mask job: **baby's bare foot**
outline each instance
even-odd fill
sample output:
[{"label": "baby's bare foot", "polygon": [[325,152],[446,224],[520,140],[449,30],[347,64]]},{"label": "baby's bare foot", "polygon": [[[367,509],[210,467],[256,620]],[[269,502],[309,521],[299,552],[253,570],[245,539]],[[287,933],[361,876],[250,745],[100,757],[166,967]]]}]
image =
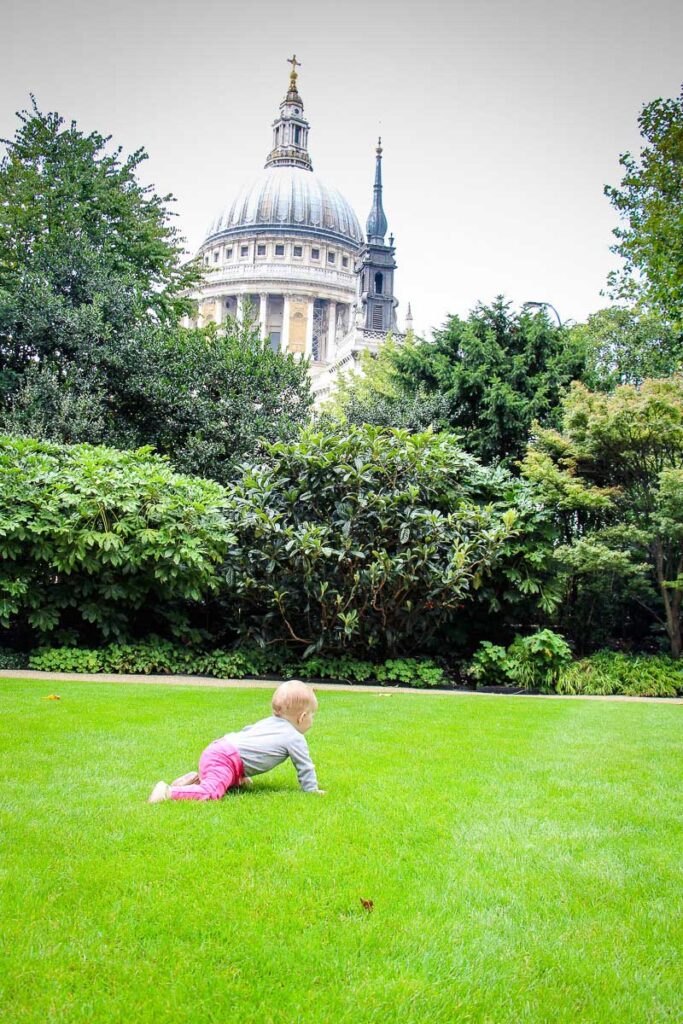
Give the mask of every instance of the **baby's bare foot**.
[{"label": "baby's bare foot", "polygon": [[147,802],[153,804],[169,800],[171,796],[171,787],[163,781],[159,781],[154,787]]}]

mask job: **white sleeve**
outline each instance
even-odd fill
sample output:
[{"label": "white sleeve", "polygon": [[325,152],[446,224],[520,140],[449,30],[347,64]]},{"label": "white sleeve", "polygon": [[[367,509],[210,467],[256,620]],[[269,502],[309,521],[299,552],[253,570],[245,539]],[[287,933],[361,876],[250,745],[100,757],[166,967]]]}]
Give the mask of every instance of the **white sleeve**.
[{"label": "white sleeve", "polygon": [[289,755],[295,767],[299,783],[302,790],[306,792],[315,792],[318,788],[318,784],[314,765],[311,759],[309,752],[308,745],[303,735],[299,734],[289,745]]}]

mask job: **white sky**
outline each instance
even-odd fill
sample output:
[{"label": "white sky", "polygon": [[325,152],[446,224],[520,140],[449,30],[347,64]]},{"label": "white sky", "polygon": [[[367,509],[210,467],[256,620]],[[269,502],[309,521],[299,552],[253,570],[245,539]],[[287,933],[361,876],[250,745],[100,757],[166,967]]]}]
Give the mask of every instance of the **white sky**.
[{"label": "white sky", "polygon": [[286,88],[292,51],[302,63],[298,83],[311,127],[310,148],[316,173],[347,195],[363,226],[371,203],[375,139],[380,129],[384,145],[384,206],[397,244],[399,324],[410,299],[418,331],[441,325],[447,313],[466,314],[478,300],[489,301],[501,291],[518,306],[527,299],[552,301],[563,319],[581,319],[608,302],[599,294],[616,259],[609,251],[616,219],[601,189],[620,180],[619,153],[640,148],[636,120],[642,104],[659,96],[677,96],[683,76],[683,5],[669,0],[451,0],[344,0],[252,0],[106,0],[0,0],[3,57],[0,63],[0,137],[15,133],[14,111],[28,104],[28,92],[35,91],[40,105],[112,136],[127,152],[143,145],[151,155],[144,172],[160,191],[175,193],[180,227],[194,251],[214,214],[262,167],[271,144],[271,124]]}]

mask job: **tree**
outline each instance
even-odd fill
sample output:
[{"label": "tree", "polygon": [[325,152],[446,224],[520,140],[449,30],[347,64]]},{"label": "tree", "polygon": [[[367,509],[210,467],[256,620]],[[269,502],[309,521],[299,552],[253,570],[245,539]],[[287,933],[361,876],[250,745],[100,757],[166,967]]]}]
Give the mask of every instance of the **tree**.
[{"label": "tree", "polygon": [[6,153],[0,164],[0,392],[12,392],[28,365],[49,363],[58,369],[86,357],[89,364],[97,361],[98,354],[118,339],[130,337],[137,324],[151,320],[163,324],[176,324],[182,314],[193,308],[187,292],[199,281],[199,264],[182,262],[182,240],[171,220],[172,195],[159,196],[135,177],[147,155],[142,148],[124,159],[121,148],[106,152],[110,139],[94,131],[87,135],[55,113],[42,113],[32,97],[32,109],[18,114],[20,125],[13,139],[5,141]]},{"label": "tree", "polygon": [[657,99],[644,106],[638,119],[641,135],[646,142],[637,161],[628,151],[619,158],[624,172],[620,187],[605,186],[605,193],[626,225],[614,230],[617,241],[612,250],[624,260],[622,271],[611,273],[609,281],[613,297],[630,299],[636,297],[680,328],[683,324],[683,90],[677,99]]},{"label": "tree", "polygon": [[159,453],[167,455],[177,470],[227,483],[242,460],[258,458],[260,442],[290,438],[309,417],[312,400],[307,365],[271,349],[250,324],[229,320],[222,326],[195,330],[152,324],[138,327],[133,335],[109,347],[106,364],[84,369],[72,366],[60,373],[50,366],[30,368],[3,419],[4,429],[64,443],[85,441],[129,449],[152,444]]},{"label": "tree", "polygon": [[160,453],[167,454],[178,470],[226,482],[232,478],[242,460],[259,458],[262,443],[291,439],[310,416],[312,399],[307,362],[297,362],[293,355],[273,351],[268,341],[262,341],[254,325],[229,320],[220,329],[211,324],[207,329],[165,331],[155,328],[148,330],[142,345],[130,344],[122,354],[120,372],[117,382],[117,414],[141,442],[153,445]]},{"label": "tree", "polygon": [[561,430],[538,429],[523,468],[526,476],[537,483],[548,507],[553,508],[564,525],[565,546],[556,553],[565,566],[570,584],[579,588],[587,584],[598,594],[612,574],[629,584],[623,591],[624,601],[636,600],[662,625],[668,637],[672,656],[678,659],[683,647],[682,623],[683,575],[683,375],[645,381],[640,388],[624,384],[610,394],[592,392],[577,382],[564,402]]},{"label": "tree", "polygon": [[460,436],[464,447],[486,463],[495,462],[512,465],[523,456],[533,420],[552,424],[563,393],[570,381],[582,373],[584,362],[581,344],[568,330],[552,324],[544,312],[514,314],[510,304],[500,295],[491,306],[479,304],[466,320],[452,315],[431,342],[417,342],[395,347],[368,369],[366,378],[349,382],[337,401],[342,412],[351,414],[357,422],[360,412],[380,413],[392,424],[412,413],[416,422],[427,420],[436,427],[449,429]]},{"label": "tree", "polygon": [[670,376],[683,368],[683,332],[665,321],[658,315],[641,307],[612,306],[590,315],[585,323],[572,328],[573,339],[586,354],[586,366],[583,378],[588,387],[609,392],[619,385],[630,383],[639,385],[647,378]]}]

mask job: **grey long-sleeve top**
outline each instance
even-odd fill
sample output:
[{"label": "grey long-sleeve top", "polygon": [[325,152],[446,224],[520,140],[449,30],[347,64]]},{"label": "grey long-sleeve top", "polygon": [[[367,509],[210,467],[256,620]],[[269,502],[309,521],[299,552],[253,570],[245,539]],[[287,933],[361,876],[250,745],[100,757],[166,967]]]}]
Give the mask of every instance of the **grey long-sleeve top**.
[{"label": "grey long-sleeve top", "polygon": [[286,719],[275,716],[270,716],[244,728],[238,732],[226,734],[225,740],[235,746],[243,762],[245,773],[249,777],[263,773],[277,766],[290,757],[295,767],[299,783],[303,791],[312,792],[319,789],[314,765],[311,759],[307,742],[304,736]]}]

